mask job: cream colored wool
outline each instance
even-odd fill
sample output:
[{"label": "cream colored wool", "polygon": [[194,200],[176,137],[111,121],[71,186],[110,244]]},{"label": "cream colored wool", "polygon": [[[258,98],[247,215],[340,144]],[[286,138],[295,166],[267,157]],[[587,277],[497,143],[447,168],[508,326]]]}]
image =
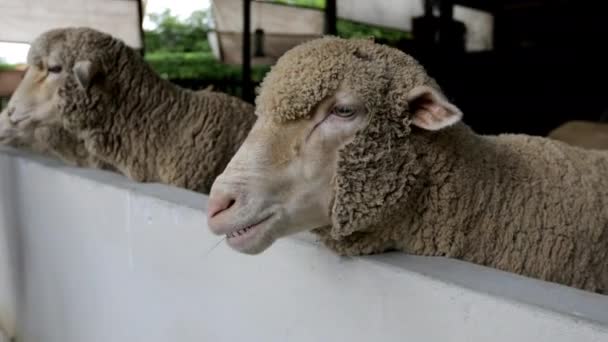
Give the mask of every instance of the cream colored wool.
[{"label": "cream colored wool", "polygon": [[204,90],[198,93],[180,88],[159,77],[141,57],[138,53],[114,37],[89,28],[66,28],[48,31],[34,41],[29,52],[28,63],[32,67],[44,65],[50,56],[61,62],[62,69],[70,72],[59,87],[58,117],[50,120],[57,120],[71,133],[83,140],[88,152],[136,181],[145,182],[160,182],[206,193],[217,175],[221,172],[240,145],[255,120],[253,106],[227,94]]},{"label": "cream colored wool", "polygon": [[334,197],[330,209],[332,226],[314,230],[328,247],[343,255],[361,255],[396,250],[418,255],[451,257],[597,292],[608,292],[608,153],[577,148],[550,139],[520,135],[480,136],[462,123],[436,131],[426,131],[413,126],[407,95],[418,85],[440,89],[415,60],[401,51],[366,40],[346,40],[329,37],[302,44],[284,55],[263,82],[257,102],[257,113],[273,117],[278,126],[308,119],[316,105],[342,87],[348,89],[364,102],[369,121],[339,153],[337,171],[334,178]]}]

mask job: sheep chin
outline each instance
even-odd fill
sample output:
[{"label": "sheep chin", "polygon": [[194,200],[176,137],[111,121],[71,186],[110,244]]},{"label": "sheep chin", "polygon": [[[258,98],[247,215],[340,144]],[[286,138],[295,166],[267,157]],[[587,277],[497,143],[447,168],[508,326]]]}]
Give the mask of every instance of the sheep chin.
[{"label": "sheep chin", "polygon": [[277,240],[263,227],[255,227],[242,236],[228,237],[226,240],[228,245],[234,250],[243,254],[256,255],[262,253],[272,245]]}]

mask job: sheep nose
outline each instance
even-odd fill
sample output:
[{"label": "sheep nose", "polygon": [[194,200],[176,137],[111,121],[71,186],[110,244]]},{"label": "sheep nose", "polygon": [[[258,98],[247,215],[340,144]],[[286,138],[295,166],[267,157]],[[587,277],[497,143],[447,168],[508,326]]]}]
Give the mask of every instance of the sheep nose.
[{"label": "sheep nose", "polygon": [[208,217],[212,218],[225,211],[231,208],[236,202],[236,197],[229,194],[225,193],[212,192],[209,199],[208,206]]},{"label": "sheep nose", "polygon": [[14,107],[10,107],[9,109],[8,107],[7,114],[9,118],[12,117],[13,113],[14,115],[15,109]]}]

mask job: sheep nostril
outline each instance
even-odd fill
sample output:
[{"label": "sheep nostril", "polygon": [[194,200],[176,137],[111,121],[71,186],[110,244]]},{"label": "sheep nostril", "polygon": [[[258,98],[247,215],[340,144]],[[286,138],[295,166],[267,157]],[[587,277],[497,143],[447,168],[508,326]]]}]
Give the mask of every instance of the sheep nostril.
[{"label": "sheep nostril", "polygon": [[236,202],[236,197],[225,194],[214,194],[209,198],[208,208],[208,212],[209,218],[212,218],[234,206]]},{"label": "sheep nostril", "polygon": [[8,109],[7,112],[8,117],[10,117],[14,114],[15,110],[15,109],[16,108],[12,107]]}]

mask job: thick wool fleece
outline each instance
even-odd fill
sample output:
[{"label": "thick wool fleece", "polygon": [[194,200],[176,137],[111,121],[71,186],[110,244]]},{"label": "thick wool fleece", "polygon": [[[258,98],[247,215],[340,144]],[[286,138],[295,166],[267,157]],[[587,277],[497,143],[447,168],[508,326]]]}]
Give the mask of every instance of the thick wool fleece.
[{"label": "thick wool fleece", "polygon": [[[70,133],[57,123],[49,126],[38,127],[30,131],[24,132],[17,132],[2,143],[9,146],[22,149],[30,150],[37,153],[53,156],[72,166],[97,168],[110,170],[113,168],[87,152],[83,141],[78,139],[74,134]],[[3,111],[0,115],[0,126],[4,129],[10,129],[11,124],[7,111]]]},{"label": "thick wool fleece", "polygon": [[33,147],[34,151],[37,149],[46,149],[47,151],[40,150],[41,153],[47,153],[61,160],[67,164],[74,166],[116,171],[114,167],[88,152],[82,139],[78,139],[75,135],[59,125],[52,125],[35,128],[33,135],[33,143],[27,145]]},{"label": "thick wool fleece", "polygon": [[552,130],[548,135],[549,138],[565,142],[571,145],[591,149],[608,149],[608,124],[606,123],[583,121],[569,121]]},{"label": "thick wool fleece", "polygon": [[478,136],[463,123],[435,132],[424,131],[412,125],[407,95],[413,87],[424,85],[439,88],[415,60],[400,51],[367,41],[324,38],[300,45],[283,56],[263,83],[258,101],[258,110],[282,122],[306,118],[316,104],[342,87],[351,91],[366,104],[369,122],[340,152],[334,183],[334,197],[331,209],[332,226],[315,230],[325,244],[340,254],[355,255],[378,253],[394,249],[417,255],[453,257],[504,270],[597,292],[608,291],[608,153],[580,149],[548,139],[521,135]]},{"label": "thick wool fleece", "polygon": [[43,56],[58,54],[59,58],[70,71],[77,61],[91,61],[96,71],[92,84],[86,89],[79,85],[75,77],[69,76],[59,90],[61,119],[68,130],[84,140],[88,151],[99,158],[115,167],[133,180],[145,182],[161,182],[201,192],[208,193],[213,181],[225,167],[244,139],[255,120],[253,106],[234,97],[221,93],[206,90],[198,93],[180,88],[159,77],[139,55],[121,41],[101,32],[85,28],[68,28],[46,32],[33,43],[28,58],[31,65],[40,63]]}]

